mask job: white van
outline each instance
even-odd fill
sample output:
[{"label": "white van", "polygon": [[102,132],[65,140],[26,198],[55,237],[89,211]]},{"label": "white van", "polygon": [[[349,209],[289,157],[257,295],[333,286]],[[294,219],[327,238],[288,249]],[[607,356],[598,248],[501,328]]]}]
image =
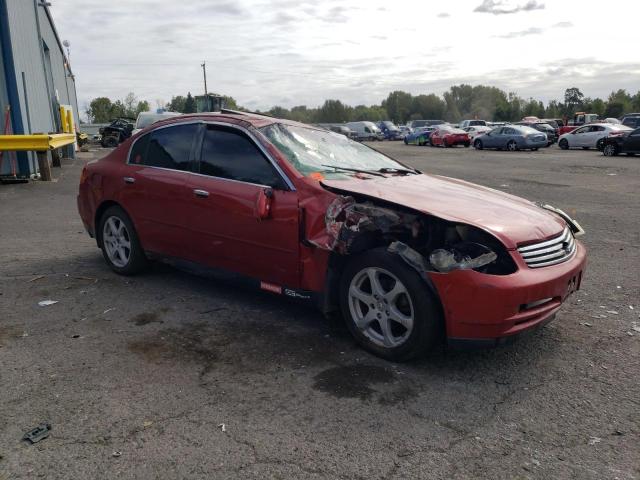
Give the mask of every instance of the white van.
[{"label": "white van", "polygon": [[148,112],[141,112],[137,118],[135,127],[131,134],[134,135],[143,129],[154,123],[158,121],[177,116],[181,115],[181,113],[175,112],[164,112],[160,113]]},{"label": "white van", "polygon": [[384,135],[378,126],[372,122],[368,121],[360,121],[358,122],[351,122],[346,124],[347,127],[353,131],[356,135],[356,139],[360,141],[373,140],[384,140]]}]

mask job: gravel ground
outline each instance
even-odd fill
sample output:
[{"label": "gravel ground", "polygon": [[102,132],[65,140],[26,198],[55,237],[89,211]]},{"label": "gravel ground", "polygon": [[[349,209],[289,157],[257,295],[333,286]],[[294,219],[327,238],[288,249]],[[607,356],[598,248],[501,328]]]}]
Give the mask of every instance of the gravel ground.
[{"label": "gravel ground", "polygon": [[[516,343],[499,349],[469,352],[440,351],[418,362],[391,365],[360,350],[341,326],[329,324],[313,309],[243,287],[233,279],[203,278],[162,265],[134,279],[116,276],[107,268],[93,241],[84,232],[74,204],[81,163],[105,153],[99,149],[55,171],[57,182],[0,186],[0,479],[225,478],[341,478],[640,479],[640,345],[639,212],[640,159],[629,157],[606,158],[597,152],[546,150],[514,153],[416,147],[386,142],[374,146],[425,171],[458,177],[536,200],[543,200],[572,212],[585,228],[590,262],[582,290],[572,297],[552,324]],[[32,446],[20,441],[24,432],[46,420],[52,424],[50,437]],[[59,302],[46,308],[37,305],[45,298]]]}]

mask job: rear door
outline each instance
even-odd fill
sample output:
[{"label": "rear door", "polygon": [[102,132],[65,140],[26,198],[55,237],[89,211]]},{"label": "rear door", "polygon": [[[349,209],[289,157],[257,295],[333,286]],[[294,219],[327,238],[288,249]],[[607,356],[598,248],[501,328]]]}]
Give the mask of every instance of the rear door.
[{"label": "rear door", "polygon": [[[197,174],[190,176],[189,187],[191,200],[186,219],[189,229],[197,239],[195,251],[201,263],[248,275],[270,283],[295,287],[299,285],[298,255],[299,239],[298,221],[299,214],[297,194],[292,185],[267,154],[245,129],[233,125],[208,124],[203,127],[202,140],[197,149]],[[265,195],[270,197],[270,215],[260,220],[258,202]]]},{"label": "rear door", "polygon": [[131,148],[126,173],[122,180],[125,185],[120,200],[123,206],[132,218],[144,249],[165,255],[188,258],[189,249],[192,239],[185,230],[184,214],[192,199],[187,183],[195,167],[194,154],[195,137],[200,124],[192,123],[161,127],[137,139]]}]

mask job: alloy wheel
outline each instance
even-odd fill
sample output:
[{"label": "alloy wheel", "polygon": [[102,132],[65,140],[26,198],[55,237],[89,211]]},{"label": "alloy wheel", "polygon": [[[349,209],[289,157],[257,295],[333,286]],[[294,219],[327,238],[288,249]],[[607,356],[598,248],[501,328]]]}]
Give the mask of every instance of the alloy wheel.
[{"label": "alloy wheel", "polygon": [[121,268],[125,267],[129,263],[131,256],[131,238],[124,222],[118,216],[111,216],[105,221],[102,234],[102,239],[108,258],[116,267]]},{"label": "alloy wheel", "polygon": [[517,145],[515,141],[512,140],[507,143],[507,149],[510,151],[516,151],[517,147]]},{"label": "alloy wheel", "polygon": [[605,146],[603,152],[605,156],[614,156],[616,152],[615,146],[610,144],[609,144]]},{"label": "alloy wheel", "polygon": [[349,310],[354,323],[361,333],[377,345],[386,348],[396,347],[404,343],[409,337],[414,327],[415,312],[409,292],[403,283],[394,275],[388,271],[377,267],[368,267],[357,273],[353,278],[349,286],[348,297]]}]

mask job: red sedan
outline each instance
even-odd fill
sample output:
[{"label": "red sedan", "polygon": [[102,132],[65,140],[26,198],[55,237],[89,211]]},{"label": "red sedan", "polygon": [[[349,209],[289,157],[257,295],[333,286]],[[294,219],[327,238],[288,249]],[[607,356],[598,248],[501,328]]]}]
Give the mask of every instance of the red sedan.
[{"label": "red sedan", "polygon": [[580,287],[586,261],[585,248],[573,237],[583,232],[578,224],[561,211],[463,181],[422,173],[344,136],[310,126],[259,115],[225,111],[221,113],[181,116],[157,123],[129,139],[99,161],[87,164],[82,172],[77,205],[86,230],[96,240],[107,264],[116,272],[127,276],[141,271],[151,259],[170,259],[239,273],[253,280],[256,287],[274,294],[316,302],[325,313],[341,312],[355,339],[369,351],[389,359],[404,360],[421,354],[445,337],[451,342],[494,344],[550,321],[568,295]]},{"label": "red sedan", "polygon": [[431,146],[435,146],[452,147],[458,145],[462,145],[468,148],[470,145],[471,141],[468,133],[463,130],[452,127],[444,126],[440,126],[430,135],[430,142]]}]

